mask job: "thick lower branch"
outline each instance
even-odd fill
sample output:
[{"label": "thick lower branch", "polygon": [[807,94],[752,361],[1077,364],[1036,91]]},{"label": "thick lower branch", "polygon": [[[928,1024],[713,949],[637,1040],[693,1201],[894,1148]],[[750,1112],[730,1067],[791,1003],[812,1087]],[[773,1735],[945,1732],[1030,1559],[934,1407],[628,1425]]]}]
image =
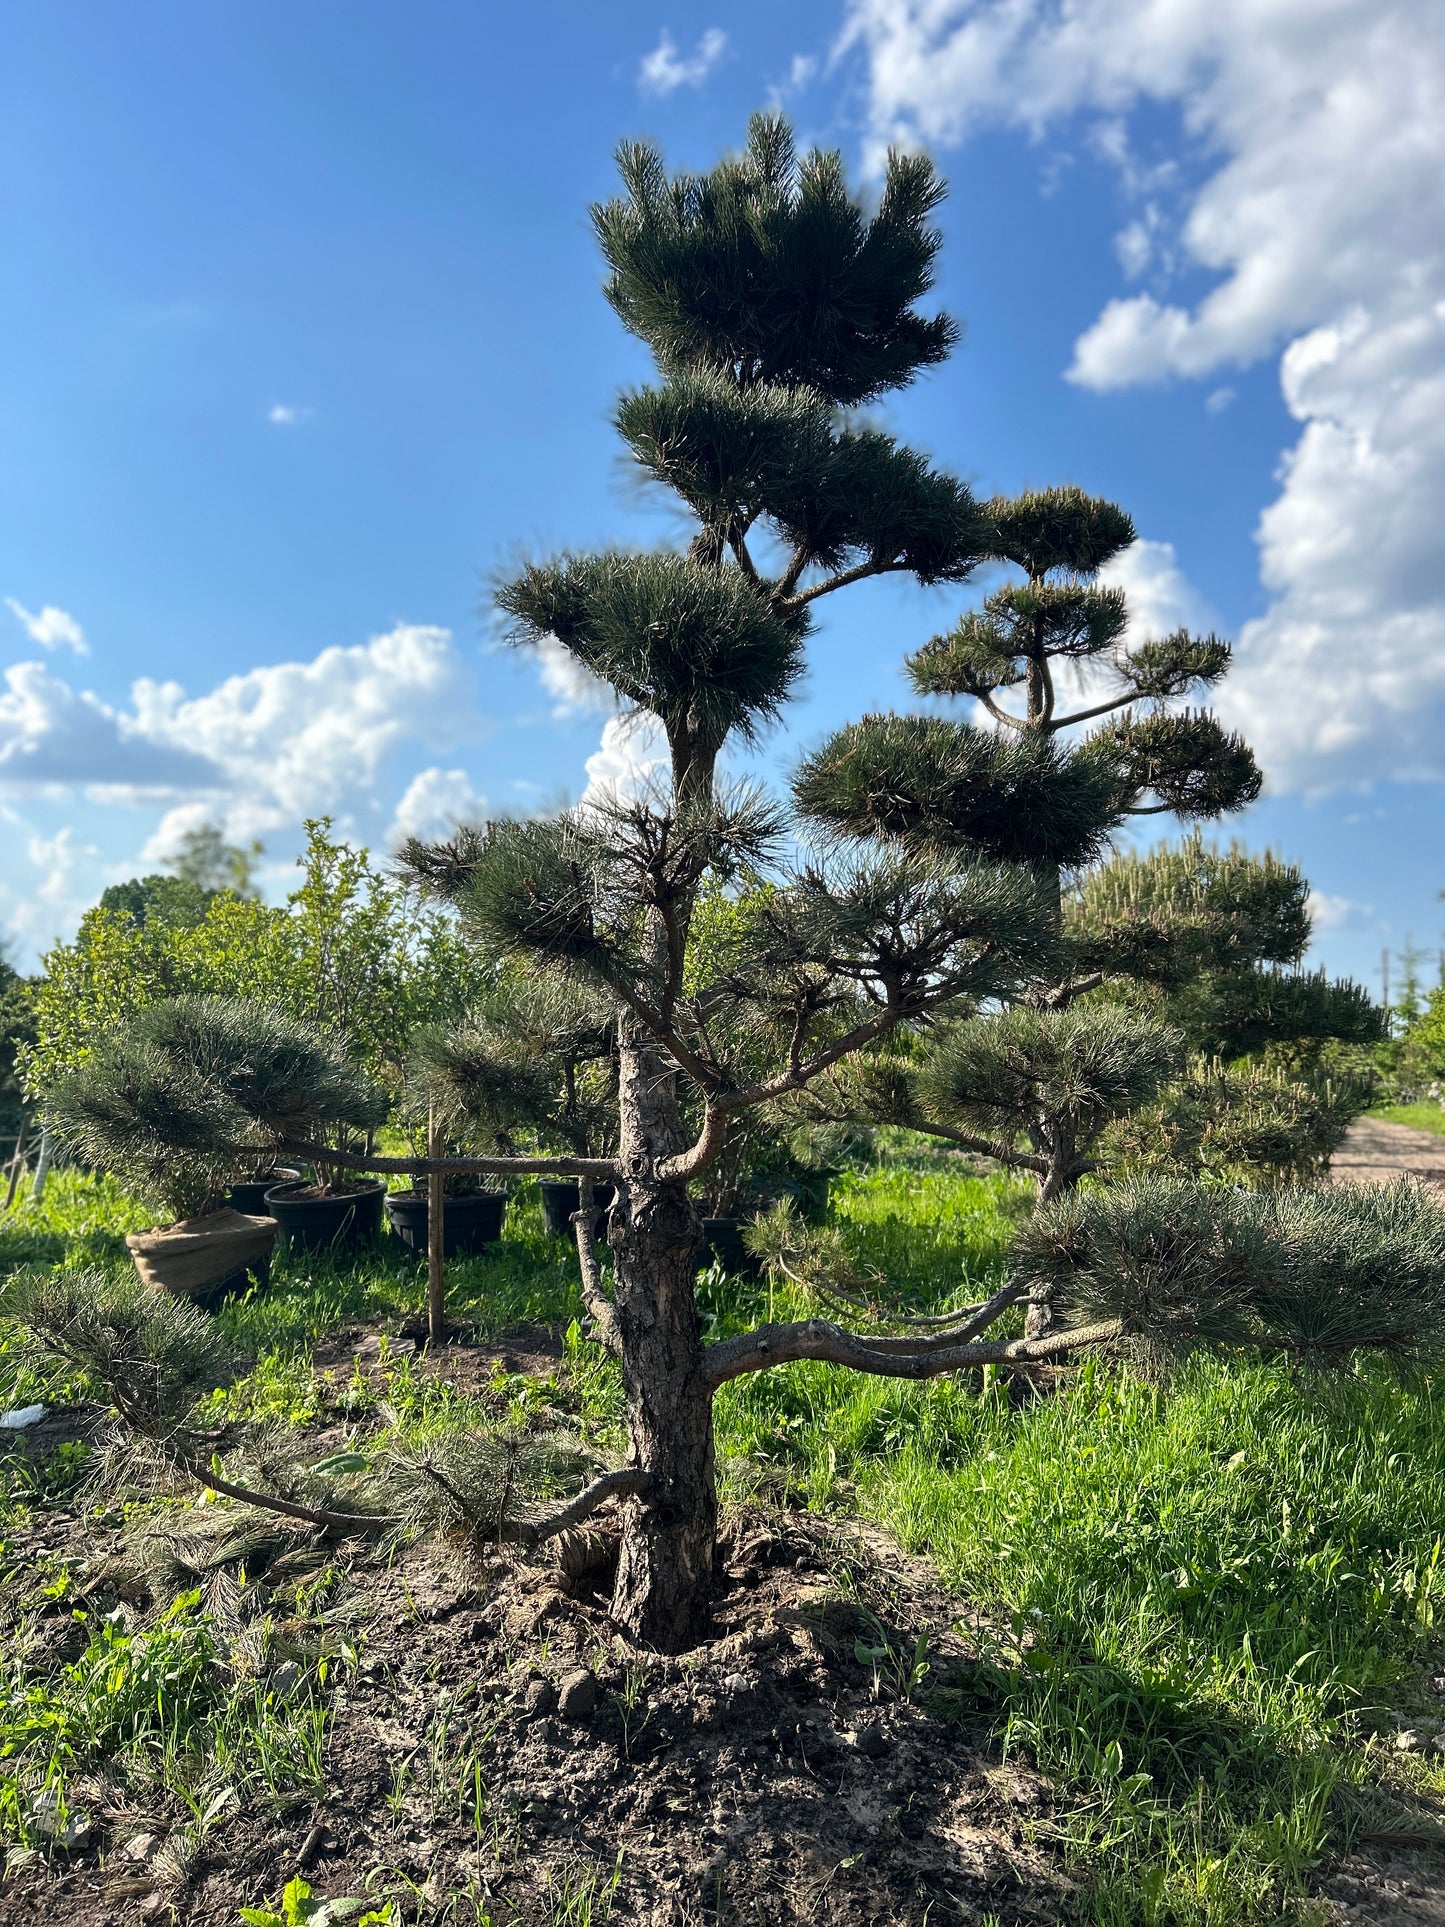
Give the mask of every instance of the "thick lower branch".
[{"label": "thick lower branch", "polygon": [[278,1152],[361,1173],[427,1175],[431,1173],[454,1174],[531,1175],[586,1178],[596,1181],[615,1182],[619,1177],[619,1167],[614,1159],[589,1159],[572,1156],[510,1157],[457,1157],[433,1159],[425,1156],[389,1157],[343,1151],[308,1141],[284,1139],[275,1148]]},{"label": "thick lower branch", "polygon": [[649,1475],[640,1468],[631,1467],[612,1471],[600,1476],[567,1503],[535,1518],[511,1522],[503,1526],[499,1535],[502,1539],[533,1547],[579,1524],[610,1498],[637,1494],[647,1485]]},{"label": "thick lower branch", "polygon": [[1041,1362],[1087,1345],[1106,1342],[1119,1336],[1123,1328],[1121,1320],[1111,1320],[1082,1328],[1052,1333],[1045,1338],[959,1344],[936,1350],[919,1349],[909,1353],[879,1350],[874,1344],[825,1320],[808,1320],[791,1324],[773,1325],[706,1347],[705,1357],[712,1390],[734,1378],[789,1362],[813,1359],[880,1376],[919,1380],[985,1364]]}]

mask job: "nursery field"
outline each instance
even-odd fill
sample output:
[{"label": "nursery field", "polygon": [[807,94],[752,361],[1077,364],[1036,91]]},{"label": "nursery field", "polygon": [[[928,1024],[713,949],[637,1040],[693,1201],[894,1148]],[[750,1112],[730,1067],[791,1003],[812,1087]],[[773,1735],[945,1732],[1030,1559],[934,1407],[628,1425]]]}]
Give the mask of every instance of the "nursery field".
[{"label": "nursery field", "polygon": [[[40,1425],[0,1434],[1,1825],[8,1848],[0,1920],[100,1925],[144,1917],[211,1923],[724,1921],[1224,1923],[1286,1919],[1439,1920],[1445,1900],[1445,1675],[1445,1427],[1437,1385],[1371,1365],[1329,1377],[1200,1357],[1163,1381],[1102,1357],[1050,1380],[944,1379],[919,1387],[801,1364],[724,1387],[717,1408],[726,1556],[715,1641],[680,1660],[638,1655],[611,1636],[584,1559],[329,1537],[103,1468],[105,1417],[82,1384],[40,1377],[0,1324],[0,1407],[50,1406]],[[221,1313],[239,1368],[213,1399],[218,1454],[229,1422],[261,1420],[333,1463],[468,1417],[524,1435],[575,1434],[606,1450],[622,1438],[616,1367],[580,1334],[574,1253],[545,1235],[539,1204],[523,1187],[490,1254],[448,1269],[457,1341],[429,1355],[419,1321],[425,1278],[408,1258],[279,1261],[270,1291]],[[946,1158],[899,1158],[836,1179],[830,1209],[856,1249],[923,1310],[989,1286],[1028,1194]],[[123,1231],[141,1222],[106,1180],[58,1172],[40,1209],[22,1202],[0,1228],[3,1267],[124,1266]],[[768,1310],[769,1287],[712,1272],[700,1282],[704,1313],[718,1333]]]}]

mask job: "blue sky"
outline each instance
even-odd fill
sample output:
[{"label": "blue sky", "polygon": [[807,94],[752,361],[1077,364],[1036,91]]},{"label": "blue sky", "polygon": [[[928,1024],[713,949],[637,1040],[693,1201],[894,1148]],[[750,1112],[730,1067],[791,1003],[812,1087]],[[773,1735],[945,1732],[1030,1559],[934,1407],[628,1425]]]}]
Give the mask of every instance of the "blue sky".
[{"label": "blue sky", "polygon": [[[1445,582],[1437,524],[1445,466],[1445,272],[1441,263],[1445,30],[1429,6],[1271,0],[1073,0],[845,0],[786,8],[425,4],[20,2],[0,30],[0,671],[0,920],[27,964],[112,880],[153,862],[184,826],[207,817],[267,843],[269,888],[284,889],[303,814],[327,811],[372,844],[476,810],[539,808],[638,753],[567,678],[497,649],[485,606],[489,577],[523,550],[670,536],[675,525],[636,495],[607,422],[613,396],[646,366],[602,299],[586,205],[612,190],[615,142],[648,133],[678,166],[707,166],[771,99],[865,175],[889,139],[927,143],[951,181],[938,299],[966,324],[955,360],[889,406],[893,425],[985,492],[1074,480],[1129,507],[1144,541],[1124,568],[1144,622],[1215,624],[1242,644],[1225,708],[1259,746],[1272,788],[1237,831],[1303,862],[1319,895],[1318,955],[1377,981],[1381,947],[1442,942]],[[887,584],[862,589],[819,628],[808,689],[762,760],[778,772],[831,724],[903,697],[900,657],[954,617],[967,596]]]}]

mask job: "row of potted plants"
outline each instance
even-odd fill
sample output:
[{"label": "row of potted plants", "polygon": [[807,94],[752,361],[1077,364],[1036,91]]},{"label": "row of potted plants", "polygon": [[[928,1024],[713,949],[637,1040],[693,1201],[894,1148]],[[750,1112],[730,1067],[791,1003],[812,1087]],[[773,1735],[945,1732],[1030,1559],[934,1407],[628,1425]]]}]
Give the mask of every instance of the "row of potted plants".
[{"label": "row of potted plants", "polygon": [[[244,1215],[274,1216],[286,1244],[305,1250],[352,1249],[380,1235],[383,1208],[393,1232],[411,1251],[424,1256],[428,1239],[428,1200],[424,1191],[388,1192],[382,1180],[362,1180],[348,1193],[317,1195],[296,1168],[276,1167],[262,1177],[233,1182],[227,1189],[226,1205]],[[480,1190],[447,1196],[444,1211],[444,1250],[447,1257],[473,1256],[500,1237],[507,1196],[505,1192]],[[704,1218],[704,1263],[717,1259],[729,1270],[741,1270],[750,1262],[742,1241],[742,1218]],[[545,1226],[551,1236],[570,1240],[578,1196],[577,1182],[568,1179],[540,1181]],[[594,1203],[605,1213],[614,1201],[614,1186],[607,1184],[594,1187]]]},{"label": "row of potted plants", "polygon": [[[229,1183],[222,1208],[167,1227],[130,1235],[125,1241],[143,1278],[155,1288],[186,1297],[211,1310],[235,1292],[269,1283],[270,1260],[276,1243],[302,1251],[350,1254],[374,1243],[382,1234],[384,1212],[392,1232],[411,1253],[425,1258],[428,1242],[428,1201],[424,1191],[388,1192],[383,1180],[367,1178],[339,1191],[317,1185],[296,1168],[280,1166]],[[451,1258],[475,1256],[499,1238],[508,1195],[503,1192],[481,1192],[446,1199],[443,1224],[445,1256]]]},{"label": "row of potted plants", "polygon": [[[230,1183],[222,1210],[162,1230],[133,1234],[126,1241],[146,1282],[213,1309],[235,1292],[266,1285],[275,1244],[310,1252],[352,1253],[374,1243],[382,1235],[383,1213],[392,1233],[412,1254],[424,1259],[428,1248],[429,1210],[425,1191],[389,1192],[381,1179],[363,1179],[341,1192],[316,1186],[296,1168],[280,1166]],[[449,1259],[477,1256],[500,1237],[508,1193],[479,1190],[446,1198],[443,1223],[444,1255]],[[742,1219],[704,1219],[704,1247],[698,1263],[718,1262],[729,1272],[748,1272],[755,1263],[742,1242]],[[550,1235],[570,1240],[579,1191],[574,1180],[541,1182],[544,1219]],[[596,1187],[596,1203],[605,1211],[613,1201],[612,1185]]]}]

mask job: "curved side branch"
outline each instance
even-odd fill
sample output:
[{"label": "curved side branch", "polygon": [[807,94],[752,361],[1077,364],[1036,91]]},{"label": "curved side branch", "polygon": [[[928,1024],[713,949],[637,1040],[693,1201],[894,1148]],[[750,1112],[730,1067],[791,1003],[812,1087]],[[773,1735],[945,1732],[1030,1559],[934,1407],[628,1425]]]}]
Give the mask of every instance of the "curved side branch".
[{"label": "curved side branch", "polygon": [[852,1029],[826,1049],[770,1079],[739,1090],[725,1091],[709,1098],[701,1132],[690,1149],[659,1163],[658,1176],[664,1182],[685,1182],[703,1173],[721,1152],[729,1115],[736,1110],[751,1108],[799,1090],[848,1055],[896,1027],[903,1013],[888,1007]]},{"label": "curved side branch", "polygon": [[1066,1009],[1074,1000],[1100,987],[1105,982],[1105,973],[1101,970],[1092,972],[1081,978],[1072,979],[1045,992],[1039,999],[1039,1007],[1046,1010]]},{"label": "curved side branch", "polygon": [[926,1353],[967,1343],[988,1329],[1006,1310],[1028,1298],[1027,1288],[1010,1280],[985,1303],[957,1308],[950,1313],[928,1316],[894,1314],[827,1285],[823,1280],[810,1280],[782,1265],[781,1270],[799,1286],[839,1305],[887,1317],[890,1322],[908,1324],[912,1329],[903,1333],[874,1331],[849,1334],[881,1352],[908,1355]]},{"label": "curved side branch", "polygon": [[714,1390],[733,1378],[798,1360],[813,1359],[880,1376],[919,1380],[983,1364],[1042,1362],[1087,1345],[1106,1342],[1122,1334],[1122,1320],[1112,1320],[1035,1339],[966,1343],[935,1350],[920,1348],[908,1353],[880,1350],[875,1344],[824,1320],[807,1320],[792,1324],[764,1326],[751,1333],[711,1345],[705,1349],[709,1388]]},{"label": "curved side branch", "polygon": [[611,1497],[631,1495],[641,1491],[648,1481],[648,1474],[639,1467],[611,1471],[600,1476],[564,1505],[544,1514],[504,1525],[499,1534],[501,1539],[533,1547],[582,1522]]},{"label": "curved side branch", "polygon": [[998,1141],[979,1137],[943,1123],[920,1117],[910,1117],[909,1127],[971,1152],[1015,1168],[1026,1169],[1039,1175],[1045,1175],[1049,1168],[1047,1159],[1034,1153],[1026,1152]]},{"label": "curved side branch", "polygon": [[305,1523],[340,1531],[376,1530],[401,1523],[395,1517],[379,1514],[352,1514],[303,1505],[235,1483],[216,1473],[179,1438],[173,1435],[161,1444],[178,1468],[207,1488],[222,1496]]},{"label": "curved side branch", "polygon": [[804,590],[777,598],[777,606],[784,611],[791,612],[853,583],[896,569],[900,565],[895,561],[882,562],[871,560],[840,572],[815,584]]},{"label": "curved side branch", "polygon": [[999,722],[1013,729],[1021,731],[1029,727],[1028,720],[1017,716],[997,704],[990,693],[974,691],[974,698]]},{"label": "curved side branch", "polygon": [[[178,1439],[168,1441],[169,1451],[178,1467],[218,1494],[293,1519],[337,1531],[377,1530],[404,1523],[399,1517],[379,1514],[348,1514],[291,1502],[229,1481],[190,1454]],[[581,1522],[611,1497],[636,1493],[647,1483],[647,1474],[638,1468],[623,1468],[600,1476],[564,1505],[536,1516],[500,1524],[495,1535],[499,1540],[533,1547]]]}]

